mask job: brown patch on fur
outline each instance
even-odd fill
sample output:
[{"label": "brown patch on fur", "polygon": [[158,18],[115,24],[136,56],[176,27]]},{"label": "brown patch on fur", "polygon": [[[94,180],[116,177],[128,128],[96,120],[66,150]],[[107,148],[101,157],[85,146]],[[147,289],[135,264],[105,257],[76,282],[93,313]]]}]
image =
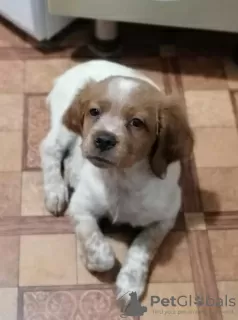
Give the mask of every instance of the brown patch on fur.
[{"label": "brown patch on fur", "polygon": [[193,149],[194,143],[194,137],[186,115],[185,108],[182,104],[179,98],[177,98],[171,95],[172,96],[164,96],[161,100],[158,106],[158,132],[156,141],[151,154],[151,166],[153,171],[157,176],[161,177],[165,174],[167,166],[171,163],[175,161],[182,161],[190,157]]},{"label": "brown patch on fur", "polygon": [[88,102],[90,101],[91,97],[91,88],[94,82],[90,81],[81,92],[76,95],[70,107],[68,108],[63,116],[63,124],[70,130],[77,134],[82,135],[84,122],[85,110]]}]

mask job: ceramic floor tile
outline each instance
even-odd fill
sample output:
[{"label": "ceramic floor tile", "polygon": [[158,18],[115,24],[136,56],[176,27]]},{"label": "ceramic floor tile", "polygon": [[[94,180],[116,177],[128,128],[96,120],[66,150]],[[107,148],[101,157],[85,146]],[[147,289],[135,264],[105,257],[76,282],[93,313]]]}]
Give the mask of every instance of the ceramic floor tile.
[{"label": "ceramic floor tile", "polygon": [[196,163],[198,167],[234,167],[238,166],[238,134],[236,128],[197,128],[194,130],[195,136],[195,147],[194,151]]},{"label": "ceramic floor tile", "polygon": [[54,81],[60,75],[69,68],[70,64],[69,60],[61,59],[56,59],[52,60],[48,59],[49,60],[39,60],[27,61],[26,64],[25,87],[25,91],[31,93],[48,93],[52,89]]},{"label": "ceramic floor tile", "polygon": [[228,91],[207,91],[205,90],[201,91],[189,91],[185,92],[185,97],[187,105],[187,111],[190,123],[194,127],[235,127],[235,118],[233,112],[230,96]]},{"label": "ceramic floor tile", "polygon": [[199,319],[197,307],[192,302],[190,305],[190,295],[193,302],[195,296],[194,287],[192,283],[159,283],[157,284],[149,284],[147,293],[142,303],[147,309],[143,316],[146,320],[169,319],[193,320],[197,320]]},{"label": "ceramic floor tile", "polygon": [[23,118],[23,108],[24,98],[22,94],[0,94],[0,106],[1,104],[0,113],[0,131],[13,131],[22,130]]},{"label": "ceramic floor tile", "polygon": [[186,236],[185,232],[173,232],[167,237],[162,245],[158,251],[152,266],[152,272],[149,281],[152,282],[187,282],[192,281],[192,275],[188,247]]},{"label": "ceramic floor tile", "polygon": [[228,84],[229,88],[234,89],[238,89],[238,66],[234,62],[230,60],[226,60],[225,63],[225,70],[228,81]]},{"label": "ceramic floor tile", "polygon": [[204,214],[202,213],[194,212],[196,213],[185,213],[185,218],[186,226],[187,230],[193,231],[191,230],[206,230],[206,226]]},{"label": "ceramic floor tile", "polygon": [[124,62],[123,60],[123,64],[137,70],[145,75],[149,78],[153,80],[162,90],[163,88],[163,74],[162,69],[163,71],[162,65],[162,61],[159,57],[153,58],[145,58],[147,57],[140,58],[136,58],[136,56],[133,60],[131,57],[128,61],[126,57]]},{"label": "ceramic floor tile", "polygon": [[[18,284],[18,276],[19,254],[19,237],[15,236],[10,236],[2,237],[1,235],[0,240],[0,250],[2,258],[0,264],[0,287],[16,287]],[[1,319],[1,315],[0,313],[0,317]]]},{"label": "ceramic floor tile", "polygon": [[0,217],[9,216],[19,216],[20,214],[21,208],[20,204],[21,198],[21,174],[17,172],[0,172]]},{"label": "ceramic floor tile", "polygon": [[226,89],[228,86],[224,73],[222,62],[221,60],[214,58],[204,57],[198,56],[194,57],[184,57],[180,58],[180,69],[181,69],[183,85],[185,90],[217,90]]},{"label": "ceramic floor tile", "polygon": [[22,207],[21,214],[24,216],[36,216],[49,215],[49,212],[46,210],[44,202],[43,179],[43,177],[42,172],[23,172],[22,181]]},{"label": "ceramic floor tile", "polygon": [[238,286],[238,282],[230,282],[221,281],[223,282],[218,282],[219,296],[220,300],[221,298],[223,303],[222,310],[223,316],[223,320],[237,320],[238,311],[237,298]]},{"label": "ceramic floor tile", "polygon": [[40,168],[40,160],[39,147],[42,140],[46,135],[48,131],[49,125],[49,112],[45,100],[45,96],[32,96],[27,99],[28,112],[27,145],[27,153],[25,163],[26,168]]},{"label": "ceramic floor tile", "polygon": [[3,320],[17,320],[17,289],[15,288],[3,288],[1,289],[0,290],[0,319]]},{"label": "ceramic floor tile", "polygon": [[1,22],[0,27],[0,48],[7,47],[24,47],[25,45],[25,41],[17,34],[12,30],[7,27],[3,24]]},{"label": "ceramic floor tile", "polygon": [[209,231],[209,236],[212,254],[215,270],[217,280],[238,280],[238,230],[218,230],[214,231]]},{"label": "ceramic floor tile", "polygon": [[[76,320],[87,320],[91,319],[104,320],[116,320],[121,318],[121,314],[116,304],[113,292],[109,289],[102,289],[95,287],[95,289],[68,290],[52,291],[47,290],[31,291],[25,292],[23,299],[24,305],[23,320],[38,319],[43,319]],[[132,317],[125,317],[129,320],[132,320]]]},{"label": "ceramic floor tile", "polygon": [[1,148],[0,167],[0,171],[19,171],[21,170],[22,162],[22,133],[18,131],[14,132],[0,132],[0,144]]},{"label": "ceramic floor tile", "polygon": [[238,183],[237,185],[238,177],[238,168],[198,168],[198,175],[201,192],[201,195],[204,211],[218,212],[221,211],[234,211],[238,210]]},{"label": "ceramic floor tile", "polygon": [[21,286],[44,285],[69,285],[76,284],[77,280],[76,271],[76,246],[75,235],[42,235],[22,236],[20,243],[20,279],[19,281]]},{"label": "ceramic floor tile", "polygon": [[161,70],[161,64],[160,64],[157,59],[154,64],[148,60],[147,64],[145,60],[144,65],[138,66],[136,69],[140,72],[142,73],[153,81],[154,81],[162,90],[164,86],[163,83],[163,74]]},{"label": "ceramic floor tile", "polygon": [[24,62],[20,61],[16,61],[12,60],[13,61],[0,61],[0,72],[1,76],[0,83],[0,93],[22,93],[23,91],[24,68]]}]

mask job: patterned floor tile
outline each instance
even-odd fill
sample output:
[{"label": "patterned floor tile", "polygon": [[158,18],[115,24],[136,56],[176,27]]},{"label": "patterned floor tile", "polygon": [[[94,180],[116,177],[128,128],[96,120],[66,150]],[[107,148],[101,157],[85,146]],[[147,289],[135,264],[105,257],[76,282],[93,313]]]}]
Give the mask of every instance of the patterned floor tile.
[{"label": "patterned floor tile", "polygon": [[235,320],[237,319],[238,311],[237,298],[238,286],[238,282],[230,282],[220,281],[222,282],[218,282],[219,296],[221,300],[222,298],[222,306],[223,320]]},{"label": "patterned floor tile", "polygon": [[[15,236],[7,236],[5,237],[0,237],[0,250],[2,258],[1,260],[0,267],[0,287],[16,287],[18,284],[18,276],[19,254],[19,237]],[[0,317],[1,319],[1,315],[0,313]]]},{"label": "patterned floor tile", "polygon": [[[143,316],[146,320],[169,319],[197,320],[199,319],[197,307],[193,303],[195,296],[194,287],[192,283],[159,283],[157,284],[149,284],[147,293],[142,303],[147,309]],[[191,298],[191,304],[190,301],[190,296]]]},{"label": "patterned floor tile", "polygon": [[[23,297],[23,320],[43,319],[72,320],[89,320],[93,319],[102,320],[119,320],[121,317],[121,313],[116,303],[114,294],[111,289],[103,289],[97,288],[93,289],[72,289],[64,290],[62,287],[62,290],[52,291],[47,290],[29,291],[24,292]],[[131,320],[134,318],[128,317],[125,319]]]},{"label": "patterned floor tile", "polygon": [[1,320],[17,320],[17,289],[15,288],[2,288],[4,289],[0,289],[0,314]]},{"label": "patterned floor tile", "polygon": [[238,230],[219,230],[215,231],[211,230],[213,231],[209,231],[209,236],[211,247],[212,255],[214,263],[215,271],[217,280],[238,280]]},{"label": "patterned floor tile", "polygon": [[49,212],[46,210],[44,200],[43,181],[43,177],[42,172],[35,172],[31,171],[29,172],[23,172],[22,179],[22,205],[21,212],[22,216],[36,216],[49,215]]},{"label": "patterned floor tile", "polygon": [[197,128],[194,130],[195,134],[195,141],[196,141],[194,153],[195,155],[196,165],[199,167],[234,167],[238,166],[238,147],[237,149],[238,141],[238,134],[236,128]]},{"label": "patterned floor tile", "polygon": [[24,88],[23,86],[24,72],[24,63],[21,61],[0,61],[0,72],[1,76],[0,83],[0,93],[22,93]]},{"label": "patterned floor tile", "polygon": [[182,73],[182,79],[183,85],[185,90],[218,90],[227,89],[228,85],[224,73],[222,61],[220,59],[198,56],[191,57],[183,57],[179,59],[180,64],[180,68]]},{"label": "patterned floor tile", "polygon": [[19,282],[21,286],[53,285],[69,285],[76,284],[77,280],[76,263],[76,243],[74,235],[33,235],[31,236],[22,236],[20,242],[20,278]]},{"label": "patterned floor tile", "polygon": [[237,185],[238,177],[238,168],[199,168],[198,171],[199,184],[200,184],[202,202],[204,211],[211,211],[215,212],[224,211],[236,211],[238,208],[238,183]]},{"label": "patterned floor tile", "polygon": [[39,147],[42,140],[45,136],[47,132],[49,125],[49,114],[47,106],[45,100],[45,96],[29,96],[27,99],[28,121],[27,128],[27,137],[25,149],[26,149],[26,155],[24,163],[24,169],[36,169],[40,167],[40,162]]},{"label": "patterned floor tile", "polygon": [[13,132],[9,132],[3,131],[5,132],[0,132],[0,144],[1,148],[0,167],[0,171],[21,171],[22,165],[22,133],[18,131]]},{"label": "patterned floor tile", "polygon": [[22,130],[23,120],[23,108],[24,98],[22,94],[11,94],[13,95],[5,94],[0,94],[0,106],[1,104],[0,113],[0,131],[15,131]]},{"label": "patterned floor tile", "polygon": [[172,232],[166,239],[160,249],[159,249],[152,266],[152,270],[149,282],[192,282],[192,275],[188,247],[186,235],[184,232]]},{"label": "patterned floor tile", "polygon": [[190,123],[194,127],[235,127],[235,120],[232,107],[231,100],[230,96],[228,91],[209,91],[204,90],[202,91],[199,90],[195,91],[185,91],[185,97],[187,105],[187,111]]},{"label": "patterned floor tile", "polygon": [[7,216],[5,217],[14,216],[19,216],[21,211],[21,173],[19,172],[0,172],[0,217],[2,217]]},{"label": "patterned floor tile", "polygon": [[25,92],[32,93],[48,93],[52,89],[55,78],[60,75],[69,68],[70,64],[69,60],[65,59],[53,59],[51,60],[39,60],[27,61],[26,64],[25,87]]}]

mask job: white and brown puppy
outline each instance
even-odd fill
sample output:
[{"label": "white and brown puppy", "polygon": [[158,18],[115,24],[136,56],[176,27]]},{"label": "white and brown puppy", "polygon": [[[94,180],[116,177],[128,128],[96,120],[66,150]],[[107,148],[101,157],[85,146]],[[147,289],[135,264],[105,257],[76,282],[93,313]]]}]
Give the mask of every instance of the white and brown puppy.
[{"label": "white and brown puppy", "polygon": [[[70,201],[68,210],[76,224],[76,231],[83,248],[85,265],[89,270],[102,272],[111,269],[115,262],[114,252],[100,230],[98,224],[98,219],[108,213],[115,223],[126,223],[144,228],[129,248],[127,256],[116,280],[118,295],[135,290],[140,298],[144,291],[150,264],[156,251],[167,234],[173,228],[181,203],[181,190],[178,183],[181,169],[181,160],[190,155],[193,147],[193,136],[182,108],[172,98],[162,93],[152,81],[136,71],[118,64],[104,61],[91,61],[74,67],[58,78],[48,100],[51,112],[51,129],[41,145],[41,152],[46,206],[53,214],[58,215],[63,212],[68,202],[68,188],[69,184],[75,190]],[[61,176],[61,164],[66,151],[71,153],[65,162],[66,180]]]}]

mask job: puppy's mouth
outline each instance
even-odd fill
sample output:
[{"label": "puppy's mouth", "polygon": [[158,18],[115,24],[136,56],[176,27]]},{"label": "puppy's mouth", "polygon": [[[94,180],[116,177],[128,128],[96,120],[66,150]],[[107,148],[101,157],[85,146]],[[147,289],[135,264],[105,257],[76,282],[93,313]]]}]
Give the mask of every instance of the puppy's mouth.
[{"label": "puppy's mouth", "polygon": [[111,167],[116,165],[112,162],[104,158],[96,156],[87,156],[87,158],[91,163],[100,168],[106,168]]}]

